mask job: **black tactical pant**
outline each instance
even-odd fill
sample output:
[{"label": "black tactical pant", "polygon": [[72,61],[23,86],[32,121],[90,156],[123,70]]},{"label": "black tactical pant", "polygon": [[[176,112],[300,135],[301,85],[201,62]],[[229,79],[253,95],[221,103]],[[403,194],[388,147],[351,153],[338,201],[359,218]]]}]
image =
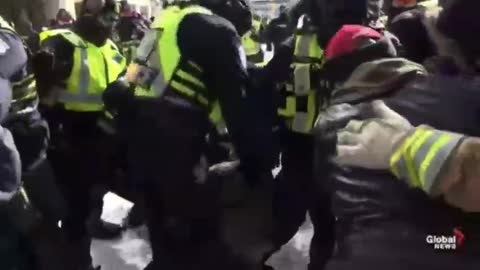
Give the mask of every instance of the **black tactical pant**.
[{"label": "black tactical pant", "polygon": [[282,150],[281,159],[282,169],[275,181],[274,204],[274,238],[275,246],[278,248],[287,243],[295,234],[304,221],[308,211],[311,218],[315,232],[312,240],[310,252],[310,262],[309,269],[322,269],[324,265],[332,253],[334,242],[334,218],[330,208],[330,201],[328,195],[318,184],[313,182],[313,142],[312,138],[285,131],[282,135]]},{"label": "black tactical pant", "polygon": [[163,101],[143,101],[139,104],[136,120],[130,130],[128,152],[128,168],[131,182],[144,196],[147,215],[147,222],[154,259],[147,269],[237,269],[238,265],[231,261],[227,255],[228,249],[223,243],[220,234],[221,217],[220,186],[215,179],[207,178],[208,162],[205,155],[206,137],[209,124],[204,112],[200,109],[186,108]]},{"label": "black tactical pant", "polygon": [[[52,147],[48,154],[55,174],[57,184],[66,202],[66,215],[62,221],[62,228],[69,243],[69,249],[68,254],[70,262],[79,269],[85,269],[91,265],[90,246],[91,240],[87,233],[86,223],[91,211],[95,209],[101,209],[103,201],[101,196],[96,196],[91,193],[95,186],[111,181],[112,177],[109,160],[112,146],[111,141],[97,126],[98,113],[82,113],[62,111],[55,111],[48,114],[47,118],[52,129]],[[63,129],[57,129],[61,125]]]},{"label": "black tactical pant", "polygon": [[7,212],[4,204],[0,209],[0,251],[1,269],[10,270],[27,270],[34,269],[33,258],[30,247],[22,232],[17,228],[15,223],[11,222],[8,211]]}]

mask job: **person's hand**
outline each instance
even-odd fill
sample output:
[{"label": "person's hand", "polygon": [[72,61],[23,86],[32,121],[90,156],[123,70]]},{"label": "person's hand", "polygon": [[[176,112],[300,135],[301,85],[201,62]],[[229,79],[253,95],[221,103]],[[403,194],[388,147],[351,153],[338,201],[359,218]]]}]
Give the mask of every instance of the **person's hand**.
[{"label": "person's hand", "polygon": [[373,101],[370,105],[374,118],[362,121],[355,120],[351,120],[344,129],[337,131],[337,154],[335,161],[343,165],[353,166],[371,169],[388,169],[390,166],[390,158],[392,154],[402,141],[414,127],[404,118],[386,106],[383,101]]},{"label": "person's hand", "polygon": [[19,187],[21,183],[21,163],[20,156],[16,147],[14,141],[13,137],[9,130],[4,128],[0,126],[0,194],[0,203],[9,201],[16,194]]},{"label": "person's hand", "polygon": [[114,116],[123,111],[127,110],[133,106],[134,94],[132,90],[130,90],[129,86],[124,80],[120,79],[109,84],[105,90],[102,97],[106,110]]},{"label": "person's hand", "polygon": [[32,60],[32,68],[36,79],[37,91],[41,104],[48,107],[52,107],[58,103],[59,97],[62,92],[65,91],[63,88],[55,84],[56,77],[55,72],[55,57],[52,51],[48,50],[41,50],[35,54]]},{"label": "person's hand", "polygon": [[32,68],[37,80],[46,81],[50,80],[54,69],[55,59],[53,52],[52,52],[48,50],[41,50],[35,54],[32,59]]}]

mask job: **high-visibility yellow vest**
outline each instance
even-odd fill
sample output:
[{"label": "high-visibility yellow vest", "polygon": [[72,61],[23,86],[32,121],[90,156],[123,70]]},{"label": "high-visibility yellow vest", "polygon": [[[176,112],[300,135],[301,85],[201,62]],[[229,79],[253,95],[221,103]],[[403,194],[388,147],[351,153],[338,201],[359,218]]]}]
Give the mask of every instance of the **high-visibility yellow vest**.
[{"label": "high-visibility yellow vest", "polygon": [[151,25],[151,28],[156,29],[161,29],[165,27],[166,22],[170,21],[172,17],[176,17],[176,16],[181,10],[181,8],[177,5],[171,5],[163,9],[159,15],[155,17],[155,19]]},{"label": "high-visibility yellow vest", "polygon": [[260,31],[261,26],[261,22],[257,20],[253,19],[255,20],[252,20],[252,28],[246,33],[241,37],[243,48],[244,46],[245,53],[247,57],[256,55],[260,53],[261,53],[261,44],[252,37],[252,35],[258,35]]},{"label": "high-visibility yellow vest", "polygon": [[103,110],[102,94],[108,84],[116,80],[121,72],[126,68],[126,61],[112,40],[107,40],[104,46],[98,47],[91,43],[82,39],[82,38],[70,30],[64,29],[56,29],[54,30],[48,30],[40,33],[40,40],[41,42],[50,37],[60,35],[74,46],[73,65],[71,73],[69,77],[65,82],[66,88],[59,97],[59,101],[64,104],[66,110],[82,112],[94,112]]},{"label": "high-visibility yellow vest", "polygon": [[393,174],[400,179],[407,180],[412,187],[420,188],[429,193],[434,185],[444,165],[450,156],[451,152],[460,144],[464,136],[460,134],[438,131],[426,126],[421,126],[416,128],[414,133],[407,137],[403,143],[392,155],[390,161],[390,167]]},{"label": "high-visibility yellow vest", "polygon": [[146,62],[148,67],[152,68],[158,72],[149,89],[136,88],[134,93],[138,96],[149,97],[161,97],[167,88],[170,88],[186,99],[200,105],[206,109],[212,122],[218,126],[223,124],[223,120],[218,99],[212,96],[208,90],[204,80],[204,73],[203,68],[191,60],[183,57],[177,44],[177,34],[179,25],[186,16],[192,14],[212,14],[211,10],[195,5],[182,8],[172,8],[166,17],[161,17],[160,19],[145,36],[137,51],[137,62]]},{"label": "high-visibility yellow vest", "polygon": [[[25,75],[12,82],[12,100],[9,113],[10,117],[15,116],[19,116],[27,114],[32,112],[37,109],[38,101],[38,97],[36,89],[36,82],[33,74],[25,74]],[[21,39],[12,26],[7,22],[0,16],[0,31],[7,31],[17,36]]]},{"label": "high-visibility yellow vest", "polygon": [[324,60],[324,52],[318,43],[315,31],[310,30],[308,24],[308,18],[304,15],[299,20],[295,41],[294,61],[291,66],[293,73],[293,82],[287,82],[282,90],[283,96],[283,105],[278,110],[278,115],[286,119],[286,127],[295,132],[306,134],[310,133],[313,126],[317,114],[316,87],[312,82],[312,78],[322,67]]},{"label": "high-visibility yellow vest", "polygon": [[12,82],[12,101],[9,113],[11,117],[20,117],[25,115],[29,115],[37,110],[39,101],[38,96],[36,89],[36,82],[33,74],[27,74],[17,81]]}]

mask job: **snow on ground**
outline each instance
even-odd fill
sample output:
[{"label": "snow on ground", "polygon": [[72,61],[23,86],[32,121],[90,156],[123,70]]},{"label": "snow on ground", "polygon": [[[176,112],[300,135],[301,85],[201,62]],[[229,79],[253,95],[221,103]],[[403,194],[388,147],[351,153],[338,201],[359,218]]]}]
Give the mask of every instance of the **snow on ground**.
[{"label": "snow on ground", "polygon": [[[127,230],[120,239],[106,241],[104,240],[93,240],[91,249],[94,265],[101,265],[103,270],[142,270],[149,262],[152,256],[150,247],[148,241],[148,234],[145,226],[140,228]],[[306,270],[308,262],[308,251],[313,232],[312,225],[308,220],[299,230],[292,240],[287,244],[278,252],[271,256],[272,257],[266,262],[276,270]],[[241,249],[255,253],[255,251],[263,251],[262,247],[268,245],[251,239],[244,242]],[[258,258],[259,253],[251,255]]]},{"label": "snow on ground", "polygon": [[149,262],[152,256],[150,247],[148,241],[148,235],[145,227],[141,227],[141,228],[124,232],[120,239],[107,241],[103,240],[93,240],[92,242],[91,251],[94,265],[101,265],[103,270],[142,270]]},{"label": "snow on ground", "polygon": [[[270,234],[271,225],[271,183],[259,188],[252,192],[241,190],[238,181],[231,190],[237,190],[237,194],[228,194],[227,197],[243,197],[241,207],[226,209],[224,221],[225,225],[224,237],[232,246],[237,251],[253,262],[258,262],[264,253],[270,249],[268,238]],[[91,249],[94,265],[101,265],[103,270],[142,270],[151,259],[152,255],[148,240],[148,234],[145,227],[127,230],[119,239],[106,241],[102,240],[93,240]],[[266,262],[277,270],[307,270],[309,244],[313,235],[313,227],[307,216],[307,220],[292,239]],[[104,201],[109,205],[103,208],[107,211],[113,211],[109,215],[120,215],[124,210],[119,201],[115,201],[116,196],[111,196]],[[278,172],[278,168],[274,173]]]}]

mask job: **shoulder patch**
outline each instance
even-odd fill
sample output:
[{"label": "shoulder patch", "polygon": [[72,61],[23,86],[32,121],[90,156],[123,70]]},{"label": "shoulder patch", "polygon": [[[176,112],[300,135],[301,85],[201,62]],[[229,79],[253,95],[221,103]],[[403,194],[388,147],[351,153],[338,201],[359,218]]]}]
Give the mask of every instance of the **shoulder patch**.
[{"label": "shoulder patch", "polygon": [[119,64],[123,64],[122,63],[124,59],[124,58],[120,53],[116,53],[116,54],[113,58],[113,60]]}]

